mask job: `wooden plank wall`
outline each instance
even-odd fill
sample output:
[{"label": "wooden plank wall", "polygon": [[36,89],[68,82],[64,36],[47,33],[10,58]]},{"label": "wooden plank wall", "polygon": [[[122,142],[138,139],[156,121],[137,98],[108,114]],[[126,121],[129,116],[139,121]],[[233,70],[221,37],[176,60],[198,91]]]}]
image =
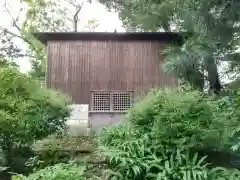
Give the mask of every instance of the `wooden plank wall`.
[{"label": "wooden plank wall", "polygon": [[89,104],[90,100],[90,91],[95,90],[125,90],[134,91],[137,95],[145,92],[152,88],[161,87],[173,87],[177,86],[177,80],[164,73],[161,67],[161,62],[163,58],[160,50],[164,48],[165,45],[158,42],[144,41],[50,41],[48,44],[48,69],[47,86],[53,88],[58,89],[70,95],[74,103]]}]

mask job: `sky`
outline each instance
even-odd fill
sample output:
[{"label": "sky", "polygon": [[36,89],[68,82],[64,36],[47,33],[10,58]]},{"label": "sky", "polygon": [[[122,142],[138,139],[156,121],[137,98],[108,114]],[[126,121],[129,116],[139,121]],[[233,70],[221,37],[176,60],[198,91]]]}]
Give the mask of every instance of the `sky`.
[{"label": "sky", "polygon": [[[119,14],[115,13],[108,12],[104,5],[101,4],[96,1],[98,0],[93,0],[91,4],[89,3],[85,3],[79,15],[79,19],[81,22],[80,27],[81,29],[81,24],[83,26],[87,24],[88,20],[94,19],[98,20],[99,24],[95,31],[98,32],[113,32],[115,28],[116,28],[118,32],[123,32],[125,31],[120,20],[119,21],[118,15]],[[0,0],[0,26],[1,26],[10,30],[13,32],[18,32],[13,28],[12,27],[11,23],[12,21],[11,16],[2,8],[3,2],[7,1],[7,5],[14,17],[18,16],[19,9],[22,8],[26,11],[26,6],[22,5],[20,2],[20,0]],[[20,69],[22,72],[26,72],[30,70],[31,66],[27,59],[19,59],[15,61],[20,65]],[[16,44],[19,46],[25,48],[23,47],[23,43],[21,40],[17,39],[16,40]],[[22,14],[19,21],[23,21],[25,14]],[[82,30],[80,29],[79,29],[80,32]]]}]

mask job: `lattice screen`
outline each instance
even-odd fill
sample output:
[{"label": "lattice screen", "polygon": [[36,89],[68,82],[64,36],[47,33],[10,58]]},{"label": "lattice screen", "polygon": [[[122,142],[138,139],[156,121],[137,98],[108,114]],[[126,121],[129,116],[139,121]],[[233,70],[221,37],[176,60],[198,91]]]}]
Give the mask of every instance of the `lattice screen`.
[{"label": "lattice screen", "polygon": [[112,97],[113,102],[112,105],[113,111],[125,111],[131,107],[131,93],[114,93]]},{"label": "lattice screen", "polygon": [[93,92],[92,95],[92,101],[91,110],[94,111],[125,111],[131,107],[132,105],[132,93],[130,92]]},{"label": "lattice screen", "polygon": [[92,100],[92,110],[95,111],[110,111],[111,109],[111,94],[109,93],[105,93],[99,92],[101,93],[95,92],[97,93],[93,93]]}]

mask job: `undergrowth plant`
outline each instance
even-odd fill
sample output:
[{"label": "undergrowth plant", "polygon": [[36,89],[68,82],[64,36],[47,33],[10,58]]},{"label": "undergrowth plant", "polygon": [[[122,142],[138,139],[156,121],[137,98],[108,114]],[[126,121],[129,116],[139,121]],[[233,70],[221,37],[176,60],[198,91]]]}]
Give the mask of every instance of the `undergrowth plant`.
[{"label": "undergrowth plant", "polygon": [[229,179],[230,170],[220,167],[216,167],[208,160],[208,156],[197,152],[205,149],[211,149],[211,151],[229,151],[231,146],[236,140],[237,133],[232,133],[240,127],[240,121],[237,110],[238,104],[233,104],[223,98],[217,99],[211,98],[199,92],[195,91],[181,92],[172,90],[172,91],[153,90],[133,108],[129,110],[122,124],[114,127],[109,127],[104,130],[100,136],[100,142],[102,151],[107,158],[110,167],[105,173],[107,179],[142,180],[235,180],[240,178],[238,171],[235,171],[236,177]]},{"label": "undergrowth plant", "polygon": [[26,177],[27,176],[20,175],[16,175],[12,177],[12,180],[84,180],[84,176],[83,176],[85,168],[83,167],[79,167],[78,165],[74,164],[57,164],[53,166],[49,166],[45,168],[35,172]]}]

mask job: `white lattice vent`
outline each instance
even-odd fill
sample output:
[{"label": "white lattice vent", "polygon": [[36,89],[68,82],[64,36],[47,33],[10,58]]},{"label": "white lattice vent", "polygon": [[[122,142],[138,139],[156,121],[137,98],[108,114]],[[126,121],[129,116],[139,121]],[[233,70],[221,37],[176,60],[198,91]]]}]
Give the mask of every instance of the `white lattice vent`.
[{"label": "white lattice vent", "polygon": [[92,100],[93,104],[92,109],[94,111],[110,111],[111,109],[111,95],[110,93],[102,92],[97,92],[92,94]]},{"label": "white lattice vent", "polygon": [[114,111],[119,111],[117,112],[125,111],[130,108],[131,108],[132,104],[132,92],[124,92],[116,91],[118,92],[113,91],[107,92],[101,92],[96,91],[92,92],[91,111],[103,112]]},{"label": "white lattice vent", "polygon": [[132,101],[131,93],[114,93],[112,98],[113,100],[113,111],[125,111],[131,107],[131,99]]}]

